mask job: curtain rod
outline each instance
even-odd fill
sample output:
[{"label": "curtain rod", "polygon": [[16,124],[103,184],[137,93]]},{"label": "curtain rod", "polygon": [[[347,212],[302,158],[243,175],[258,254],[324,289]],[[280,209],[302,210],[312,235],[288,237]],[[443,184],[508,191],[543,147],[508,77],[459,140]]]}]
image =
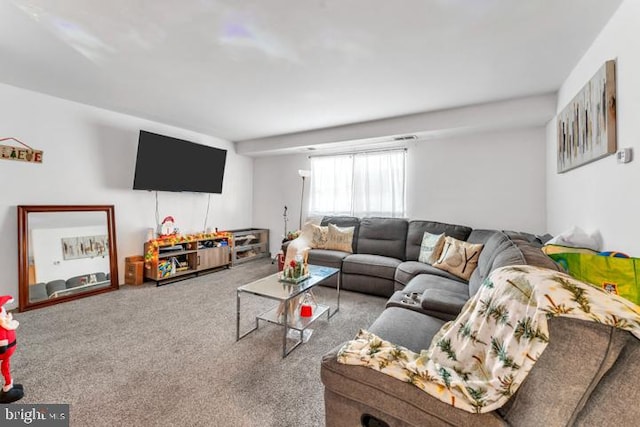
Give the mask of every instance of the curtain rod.
[{"label": "curtain rod", "polygon": [[321,157],[345,156],[360,154],[379,153],[384,152],[403,151],[407,152],[407,148],[393,148],[391,149],[365,150],[361,151],[355,151],[338,153],[324,154],[313,155],[309,155],[308,158]]}]

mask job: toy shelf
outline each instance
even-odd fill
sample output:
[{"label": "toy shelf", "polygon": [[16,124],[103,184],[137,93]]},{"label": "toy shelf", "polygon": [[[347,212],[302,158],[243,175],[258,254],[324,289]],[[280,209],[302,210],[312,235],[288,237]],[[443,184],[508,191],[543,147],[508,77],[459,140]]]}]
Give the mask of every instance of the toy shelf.
[{"label": "toy shelf", "polygon": [[248,228],[228,231],[231,235],[232,245],[231,243],[232,250],[231,255],[232,265],[239,264],[251,260],[270,256],[269,247],[269,229]]}]

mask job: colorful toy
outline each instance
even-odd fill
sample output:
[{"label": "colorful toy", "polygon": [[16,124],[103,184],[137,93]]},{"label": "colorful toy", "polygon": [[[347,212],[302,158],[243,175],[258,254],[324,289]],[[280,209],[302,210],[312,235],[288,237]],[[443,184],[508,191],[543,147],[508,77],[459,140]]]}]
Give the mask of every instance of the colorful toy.
[{"label": "colorful toy", "polygon": [[0,370],[3,377],[5,384],[0,393],[0,403],[4,404],[14,402],[21,399],[24,395],[23,387],[19,384],[14,384],[10,372],[10,359],[16,349],[16,335],[15,331],[19,325],[18,321],[14,320],[11,313],[7,313],[4,307],[5,304],[13,302],[12,296],[0,296]]},{"label": "colorful toy", "polygon": [[167,277],[173,274],[174,272],[173,268],[174,268],[173,264],[171,260],[166,260],[159,262],[158,265],[159,274],[161,278]]}]

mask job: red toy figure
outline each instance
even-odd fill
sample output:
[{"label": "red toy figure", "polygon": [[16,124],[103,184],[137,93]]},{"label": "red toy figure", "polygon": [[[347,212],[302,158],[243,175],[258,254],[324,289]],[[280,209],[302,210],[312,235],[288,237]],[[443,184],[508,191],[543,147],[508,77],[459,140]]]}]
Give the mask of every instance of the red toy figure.
[{"label": "red toy figure", "polygon": [[21,399],[24,395],[23,387],[19,384],[13,384],[10,372],[10,359],[16,348],[16,335],[15,331],[19,325],[18,321],[13,319],[11,313],[7,313],[4,307],[5,304],[13,302],[12,296],[0,296],[0,370],[4,380],[5,384],[0,393],[0,403],[10,403]]}]

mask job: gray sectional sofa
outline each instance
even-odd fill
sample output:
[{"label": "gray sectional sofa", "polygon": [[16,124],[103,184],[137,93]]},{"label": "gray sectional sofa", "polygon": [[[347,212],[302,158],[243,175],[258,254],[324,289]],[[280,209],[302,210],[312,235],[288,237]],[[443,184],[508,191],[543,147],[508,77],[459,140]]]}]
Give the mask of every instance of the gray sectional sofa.
[{"label": "gray sectional sofa", "polygon": [[66,280],[61,279],[55,280],[46,283],[42,282],[29,286],[29,302],[36,302],[63,295],[69,295],[78,291],[82,291],[91,286],[90,280],[91,276],[95,276],[95,286],[105,284],[110,278],[110,273],[97,272],[92,274],[86,274],[73,277]]},{"label": "gray sectional sofa", "polygon": [[[341,345],[326,354],[322,360],[321,377],[325,387],[326,426],[452,426],[497,426],[636,425],[640,411],[633,400],[640,378],[640,364],[635,362],[640,354],[640,342],[628,333],[612,327],[563,317],[549,320],[550,343],[516,394],[501,409],[485,414],[472,414],[443,403],[412,385],[365,367],[339,364],[335,358]],[[385,218],[324,217],[321,224],[333,223],[341,227],[354,226],[353,253],[313,248],[309,254],[309,263],[341,268],[341,289],[389,297],[384,311],[372,325],[359,325],[384,339],[416,352],[428,348],[434,335],[448,321],[456,318],[465,302],[475,294],[484,280],[494,269],[504,266],[526,264],[560,270],[558,266],[540,250],[546,238],[524,233],[493,230],[473,230],[469,227],[430,221],[413,221]],[[484,245],[475,270],[468,281],[417,260],[424,231]]]},{"label": "gray sectional sofa", "polygon": [[[550,268],[558,268],[556,264],[539,249],[550,236],[540,237],[531,234],[507,231],[477,229],[473,231],[470,227],[432,221],[397,219],[399,218],[362,218],[339,216],[323,218],[320,225],[334,224],[340,227],[354,227],[354,236],[352,244],[353,253],[322,249],[310,249],[308,259],[310,264],[329,266],[341,269],[341,289],[388,297],[398,300],[403,291],[422,292],[431,287],[459,290],[465,301],[469,298],[469,286],[477,288],[491,270],[494,255],[510,246],[516,245],[523,256],[515,261],[543,266]],[[487,249],[482,251],[478,269],[468,282],[443,270],[418,261],[422,239],[425,232],[441,234],[472,243],[488,244]],[[459,311],[455,312],[448,311],[442,312],[441,317],[448,320],[455,317]],[[336,287],[337,278],[322,284]]]}]

